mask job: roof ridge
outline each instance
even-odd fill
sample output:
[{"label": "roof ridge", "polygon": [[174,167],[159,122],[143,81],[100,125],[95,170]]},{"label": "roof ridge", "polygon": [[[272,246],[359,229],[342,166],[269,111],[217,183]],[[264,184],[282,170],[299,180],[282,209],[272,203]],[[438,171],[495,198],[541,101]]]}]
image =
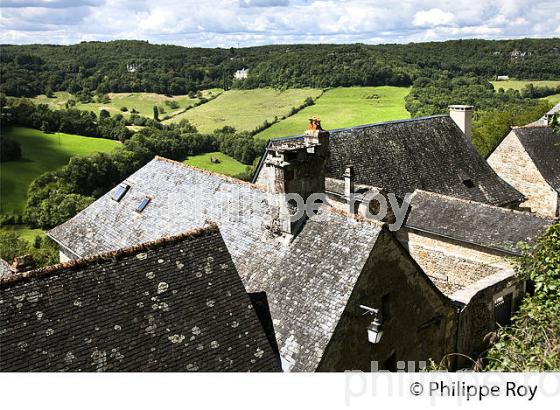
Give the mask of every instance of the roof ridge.
[{"label": "roof ridge", "polygon": [[[391,124],[405,123],[410,122],[422,121],[431,119],[449,117],[449,114],[435,114],[437,115],[418,117],[401,119],[393,120],[362,124],[349,127],[336,128],[332,129],[328,129],[327,131],[332,132],[336,132],[379,126]],[[304,134],[298,134],[298,135],[279,137],[269,139],[269,142],[273,142],[292,139],[301,138]]]},{"label": "roof ridge", "polygon": [[413,200],[417,193],[427,194],[429,196],[434,196],[442,198],[448,198],[454,201],[477,205],[478,206],[482,206],[487,208],[491,208],[500,210],[506,213],[516,214],[526,216],[532,217],[544,221],[552,221],[555,219],[546,218],[529,212],[516,210],[515,209],[507,208],[476,201],[468,199],[460,198],[438,193],[419,189],[416,189],[411,200],[411,206]]},{"label": "roof ridge", "polygon": [[263,186],[258,185],[229,176],[215,172],[200,168],[198,168],[188,164],[170,159],[157,155],[152,159],[159,161],[169,163],[176,166],[186,168],[204,174],[212,176],[217,177],[226,181],[240,185],[243,185],[255,190],[263,191]]},{"label": "roof ridge", "polygon": [[358,222],[368,223],[377,227],[382,228],[386,225],[386,223],[370,218],[357,214],[351,213],[346,210],[327,205],[324,208],[325,211],[342,216],[349,217]]},{"label": "roof ridge", "polygon": [[194,239],[208,234],[220,232],[216,223],[210,222],[207,226],[193,229],[177,234],[164,237],[154,240],[122,248],[116,250],[103,252],[92,256],[75,259],[70,261],[28,271],[14,274],[6,278],[0,279],[0,289],[8,287],[27,278],[47,276],[66,269],[74,269],[83,267],[96,262],[102,262],[116,258],[133,255],[142,251],[153,249],[160,246],[177,242],[184,239]]}]

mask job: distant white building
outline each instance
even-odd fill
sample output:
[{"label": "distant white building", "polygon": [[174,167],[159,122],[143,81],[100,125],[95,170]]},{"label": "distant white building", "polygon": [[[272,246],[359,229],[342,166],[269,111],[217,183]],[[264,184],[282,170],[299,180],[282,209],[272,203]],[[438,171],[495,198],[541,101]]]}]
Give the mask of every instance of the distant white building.
[{"label": "distant white building", "polygon": [[247,78],[248,76],[249,69],[243,68],[241,70],[237,70],[234,75],[234,78],[237,80],[243,80]]},{"label": "distant white building", "polygon": [[136,72],[138,68],[137,64],[127,64],[127,66],[126,67],[128,72],[132,73]]},{"label": "distant white building", "polygon": [[505,81],[510,79],[508,75],[498,75],[497,77],[497,81]]}]

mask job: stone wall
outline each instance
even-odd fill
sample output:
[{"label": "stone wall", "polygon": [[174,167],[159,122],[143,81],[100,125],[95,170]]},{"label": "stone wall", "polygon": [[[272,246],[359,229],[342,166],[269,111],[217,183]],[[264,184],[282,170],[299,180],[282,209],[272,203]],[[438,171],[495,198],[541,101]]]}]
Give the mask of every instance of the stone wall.
[{"label": "stone wall", "polygon": [[408,249],[411,255],[427,274],[435,280],[440,288],[443,288],[448,295],[463,287],[471,284],[487,276],[494,274],[499,271],[511,267],[509,259],[504,253],[438,236],[406,229],[402,229],[397,233],[397,237],[403,246]]},{"label": "stone wall", "polygon": [[557,216],[558,204],[559,199],[558,194],[544,179],[536,167],[513,131],[511,131],[508,135],[490,156],[487,161],[500,177],[519,191],[529,199],[520,205],[521,209],[525,208],[542,216],[555,218]]},{"label": "stone wall", "polygon": [[[388,367],[388,358],[395,366],[397,361],[426,361],[432,358],[439,361],[446,353],[453,351],[455,343],[456,315],[455,310],[446,298],[437,289],[390,233],[384,231],[378,240],[367,264],[358,281],[340,321],[319,366],[318,371],[371,370],[371,361],[379,361],[381,369]],[[364,315],[364,310],[360,308],[360,304],[383,310],[383,335],[379,344],[373,344],[368,341],[367,328],[373,319],[372,315]]]},{"label": "stone wall", "polygon": [[[458,329],[457,351],[462,353],[475,360],[479,355],[489,348],[489,343],[492,334],[497,328],[494,310],[497,298],[509,293],[513,293],[512,306],[512,312],[516,310],[525,291],[524,281],[517,281],[514,270],[506,269],[485,278],[451,295],[451,299],[465,305],[460,314]],[[457,361],[457,367],[471,367],[472,362],[465,357]]]}]

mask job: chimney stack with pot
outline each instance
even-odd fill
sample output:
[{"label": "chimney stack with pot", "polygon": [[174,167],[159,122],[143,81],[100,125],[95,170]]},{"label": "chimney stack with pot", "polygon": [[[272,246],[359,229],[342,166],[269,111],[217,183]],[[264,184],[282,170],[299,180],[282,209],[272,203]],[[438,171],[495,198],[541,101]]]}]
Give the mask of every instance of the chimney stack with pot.
[{"label": "chimney stack with pot", "polygon": [[312,117],[302,139],[282,141],[276,143],[269,147],[265,166],[273,168],[267,181],[268,192],[275,195],[276,200],[279,211],[278,221],[282,232],[288,234],[295,235],[304,222],[308,215],[303,215],[297,218],[292,217],[297,213],[296,204],[289,198],[287,194],[297,194],[301,199],[300,204],[306,202],[311,194],[325,193],[325,169],[328,158],[329,133],[321,128],[320,118]]}]

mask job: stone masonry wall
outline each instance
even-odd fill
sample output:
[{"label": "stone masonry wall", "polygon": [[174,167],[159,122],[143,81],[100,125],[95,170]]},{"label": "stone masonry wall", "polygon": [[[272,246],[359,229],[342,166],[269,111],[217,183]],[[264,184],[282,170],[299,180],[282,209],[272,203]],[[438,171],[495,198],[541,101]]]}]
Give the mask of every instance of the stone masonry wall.
[{"label": "stone masonry wall", "polygon": [[[386,365],[387,359],[391,357],[396,361],[426,361],[431,358],[438,360],[455,349],[456,313],[449,301],[440,293],[389,232],[383,232],[378,240],[367,264],[358,281],[339,323],[320,364],[318,371],[371,370],[371,361],[378,361],[381,370]],[[383,311],[383,335],[379,344],[373,344],[368,341],[367,328],[373,319],[372,315],[364,315],[364,310],[360,308],[360,304],[379,309]]]},{"label": "stone masonry wall", "polygon": [[[457,351],[475,359],[489,347],[489,336],[497,328],[494,311],[495,301],[498,297],[508,293],[513,293],[512,310],[516,310],[524,293],[524,282],[516,280],[514,270],[504,270],[488,277],[454,294],[451,298],[466,304],[460,315],[460,322],[458,328],[458,334]],[[457,367],[472,367],[472,362],[467,359],[459,359]]]},{"label": "stone masonry wall", "polygon": [[397,237],[403,246],[408,249],[411,255],[427,274],[436,280],[440,288],[444,288],[447,295],[460,288],[473,283],[500,270],[510,268],[510,262],[504,254],[477,246],[459,242],[429,234],[402,229],[398,232]]},{"label": "stone masonry wall", "polygon": [[490,156],[487,161],[499,176],[527,197],[528,199],[519,206],[522,208],[528,208],[530,211],[546,217],[555,217],[558,207],[558,194],[548,184],[544,179],[536,167],[513,131],[502,141],[502,142]]}]

